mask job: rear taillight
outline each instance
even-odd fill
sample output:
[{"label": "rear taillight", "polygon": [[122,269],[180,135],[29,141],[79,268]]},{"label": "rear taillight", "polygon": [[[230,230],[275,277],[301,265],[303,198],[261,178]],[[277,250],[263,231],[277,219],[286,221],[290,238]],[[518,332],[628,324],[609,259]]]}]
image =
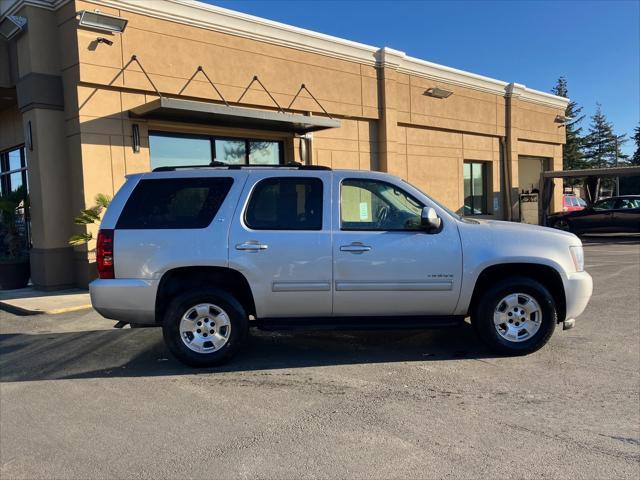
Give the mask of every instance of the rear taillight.
[{"label": "rear taillight", "polygon": [[96,257],[98,274],[100,279],[111,279],[115,278],[114,263],[114,230],[110,229],[100,229],[98,235],[97,240]]}]

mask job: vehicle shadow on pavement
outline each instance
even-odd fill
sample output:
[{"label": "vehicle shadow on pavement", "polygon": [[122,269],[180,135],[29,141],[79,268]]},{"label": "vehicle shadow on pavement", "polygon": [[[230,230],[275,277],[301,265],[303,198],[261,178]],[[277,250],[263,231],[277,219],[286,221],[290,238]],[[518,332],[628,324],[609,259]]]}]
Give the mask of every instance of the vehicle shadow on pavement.
[{"label": "vehicle shadow on pavement", "polygon": [[460,359],[494,357],[476,338],[469,324],[458,327],[439,330],[405,331],[319,332],[267,332],[252,330],[246,345],[228,364],[217,368],[193,369],[180,364],[168,351],[163,342],[161,330],[157,328],[30,334],[0,334],[0,382],[13,382],[81,378],[160,376],[203,373],[210,374],[247,371],[355,364],[425,361],[448,361]]}]

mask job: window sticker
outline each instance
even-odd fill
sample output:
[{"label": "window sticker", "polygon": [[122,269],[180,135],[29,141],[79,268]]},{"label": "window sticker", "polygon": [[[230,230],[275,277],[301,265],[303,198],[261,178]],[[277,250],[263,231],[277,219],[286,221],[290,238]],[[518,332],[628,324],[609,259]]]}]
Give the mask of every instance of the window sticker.
[{"label": "window sticker", "polygon": [[360,220],[367,220],[369,216],[368,213],[368,203],[366,202],[360,202],[359,207],[359,214]]}]

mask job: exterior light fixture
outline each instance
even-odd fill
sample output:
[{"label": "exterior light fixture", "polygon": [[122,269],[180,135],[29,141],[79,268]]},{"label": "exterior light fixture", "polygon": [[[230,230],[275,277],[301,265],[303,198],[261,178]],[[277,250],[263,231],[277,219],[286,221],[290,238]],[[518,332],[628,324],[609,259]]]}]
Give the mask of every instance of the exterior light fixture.
[{"label": "exterior light fixture", "polygon": [[9,40],[24,30],[25,30],[27,23],[27,19],[23,17],[19,16],[6,16],[0,23],[0,34],[5,40]]},{"label": "exterior light fixture", "polygon": [[573,119],[572,118],[562,115],[556,115],[556,116],[554,120],[555,123],[564,124],[565,124]]},{"label": "exterior light fixture", "polygon": [[27,146],[30,151],[33,151],[33,143],[32,126],[31,121],[30,119],[27,123],[25,131],[25,138],[26,142],[25,142]]},{"label": "exterior light fixture", "polygon": [[441,99],[445,99],[452,95],[453,93],[454,92],[448,90],[437,87],[431,87],[425,91],[425,95],[435,98]]},{"label": "exterior light fixture", "polygon": [[97,43],[103,43],[109,46],[111,46],[113,45],[113,41],[103,37],[98,37],[96,40]]},{"label": "exterior light fixture", "polygon": [[139,153],[140,151],[140,138],[139,125],[134,123],[133,125],[132,123],[132,144],[133,152],[135,153]]},{"label": "exterior light fixture", "polygon": [[101,31],[116,33],[122,33],[126,28],[128,21],[127,19],[117,16],[103,13],[97,10],[93,11],[84,10],[77,13],[80,15],[79,22],[79,26]]}]

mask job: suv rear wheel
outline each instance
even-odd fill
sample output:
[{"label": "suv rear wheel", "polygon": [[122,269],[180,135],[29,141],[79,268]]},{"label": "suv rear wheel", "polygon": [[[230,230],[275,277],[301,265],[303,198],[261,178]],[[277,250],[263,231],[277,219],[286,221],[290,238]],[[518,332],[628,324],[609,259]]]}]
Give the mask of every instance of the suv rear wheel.
[{"label": "suv rear wheel", "polygon": [[213,289],[202,289],[181,294],[172,301],[166,311],[163,322],[163,336],[168,348],[181,362],[194,367],[205,367],[219,365],[230,359],[236,352],[246,337],[248,329],[248,319],[245,311],[237,300],[227,292]]},{"label": "suv rear wheel", "polygon": [[498,282],[483,292],[472,315],[472,323],[480,338],[493,350],[500,354],[513,355],[522,355],[536,351],[546,344],[553,333],[557,322],[557,312],[555,302],[550,292],[540,283],[532,279],[524,277],[509,277]]}]

